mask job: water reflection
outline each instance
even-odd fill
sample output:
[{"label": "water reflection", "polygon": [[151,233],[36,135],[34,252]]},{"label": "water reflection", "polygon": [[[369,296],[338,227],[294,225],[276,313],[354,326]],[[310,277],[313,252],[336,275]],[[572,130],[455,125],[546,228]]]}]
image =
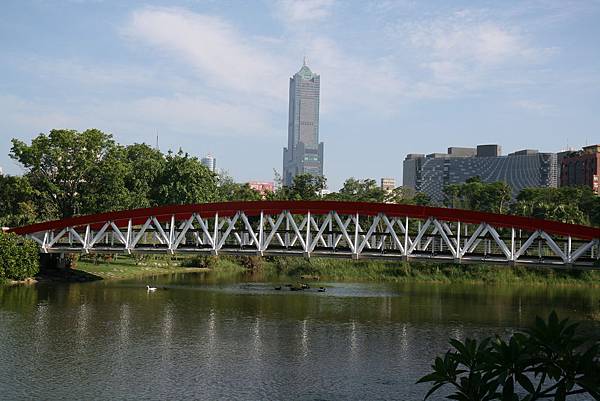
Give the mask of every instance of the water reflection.
[{"label": "water reflection", "polygon": [[301,329],[300,333],[302,334],[300,335],[301,341],[301,354],[303,358],[307,358],[309,353],[308,351],[309,343],[308,323],[306,319],[304,319],[301,323]]},{"label": "water reflection", "polygon": [[42,301],[38,303],[35,309],[33,320],[34,324],[34,343],[35,349],[38,354],[45,351],[48,338],[48,331],[49,315],[48,311],[49,307],[47,301]]},{"label": "water reflection", "polygon": [[585,321],[584,328],[591,333],[600,333],[600,290],[587,288],[503,287],[423,285],[352,284],[330,283],[326,293],[274,291],[272,285],[257,282],[216,279],[204,274],[156,278],[155,283],[168,288],[149,295],[141,283],[135,281],[28,287],[0,287],[0,387],[7,398],[126,398],[128,394],[140,398],[267,399],[421,399],[426,387],[414,385],[414,381],[428,369],[435,355],[446,351],[448,337],[480,336],[511,331],[554,309],[561,315]]}]

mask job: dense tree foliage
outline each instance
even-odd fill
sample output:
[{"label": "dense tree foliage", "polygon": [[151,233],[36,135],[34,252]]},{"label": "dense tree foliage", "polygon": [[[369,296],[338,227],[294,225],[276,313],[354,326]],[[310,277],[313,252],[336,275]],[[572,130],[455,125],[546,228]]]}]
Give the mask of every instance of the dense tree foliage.
[{"label": "dense tree foliage", "polygon": [[145,144],[136,144],[124,146],[115,143],[111,136],[95,129],[82,132],[71,130],[52,130],[48,135],[40,134],[32,140],[30,145],[15,139],[10,155],[27,170],[23,177],[0,176],[0,194],[4,195],[0,201],[0,223],[10,226],[28,224],[36,221],[63,218],[76,215],[168,204],[198,203],[217,200],[217,178],[195,157],[191,157],[181,151],[165,155]]},{"label": "dense tree foliage", "polygon": [[412,199],[412,203],[416,205],[427,206],[431,205],[431,198],[426,194],[422,192],[417,192]]},{"label": "dense tree foliage", "polygon": [[31,186],[28,179],[24,177],[14,176],[6,176],[0,175],[0,226],[16,226],[29,224],[35,222],[37,214],[36,207],[33,200],[35,197],[35,192]]},{"label": "dense tree foliage", "polygon": [[252,201],[261,200],[263,197],[261,193],[251,188],[248,183],[236,183],[231,176],[223,173],[219,176],[218,187],[218,197],[220,201]]},{"label": "dense tree foliage", "polygon": [[278,194],[275,194],[275,198],[279,199],[296,200],[312,200],[320,198],[322,192],[326,187],[326,178],[321,176],[315,176],[307,173],[295,175],[292,185],[288,187],[282,187]]},{"label": "dense tree foliage", "polygon": [[217,200],[217,182],[216,175],[207,168],[195,157],[191,157],[180,150],[178,153],[169,152],[166,157],[164,167],[161,172],[156,181],[155,192],[154,198],[159,205],[174,204],[187,204],[209,202]]},{"label": "dense tree foliage", "polygon": [[387,191],[381,188],[374,179],[364,179],[362,180],[351,177],[345,181],[342,188],[337,192],[331,193],[324,198],[328,200],[346,201],[400,203],[410,204],[414,202],[416,196],[412,190],[402,187],[398,187],[392,190]]},{"label": "dense tree foliage", "polygon": [[[65,218],[81,213],[82,198],[94,179],[94,173],[116,146],[111,136],[95,129],[90,129],[80,133],[74,130],[52,130],[49,135],[40,134],[28,145],[17,139],[12,139],[11,157],[16,160],[27,169],[26,176],[36,193],[34,200],[37,210],[42,214],[41,218]],[[98,192],[103,189],[97,188]]]},{"label": "dense tree foliage", "polygon": [[160,151],[145,144],[134,144],[126,147],[126,158],[128,166],[127,174],[124,179],[127,188],[129,192],[129,202],[126,208],[139,208],[159,205],[154,197],[154,189],[157,184],[158,178],[162,176],[165,168],[166,161],[164,155]]},{"label": "dense tree foliage", "polygon": [[27,239],[12,233],[0,233],[0,279],[7,279],[22,280],[28,277],[32,277],[39,272],[39,250],[37,245],[33,240]]},{"label": "dense tree foliage", "polygon": [[453,392],[446,398],[464,401],[485,401],[494,400],[527,401],[550,399],[558,401],[567,399],[570,395],[583,394],[600,401],[600,341],[593,341],[577,334],[577,324],[569,324],[567,320],[559,320],[556,314],[552,312],[547,322],[537,317],[534,328],[515,333],[506,340],[497,336],[481,340],[467,339],[463,342],[456,340],[449,341],[453,348],[442,357],[437,357],[432,367],[434,371],[420,379],[418,383],[433,383],[432,389],[426,395],[426,399],[442,387],[449,386],[453,388]]},{"label": "dense tree foliage", "polygon": [[528,188],[521,191],[517,197],[516,201],[513,205],[512,209],[515,214],[565,222],[565,223],[582,224],[589,224],[600,225],[600,200],[589,187],[561,187],[559,188]]},{"label": "dense tree foliage", "polygon": [[483,183],[479,177],[474,177],[469,179],[463,184],[451,184],[444,188],[444,192],[446,199],[446,205],[450,207],[498,213],[507,213],[511,199],[511,188],[504,182]]},{"label": "dense tree foliage", "polygon": [[376,202],[383,202],[386,196],[386,192],[378,186],[375,180],[369,179],[360,180],[352,177],[346,180],[339,192],[330,194],[327,198],[332,200],[353,201]]}]

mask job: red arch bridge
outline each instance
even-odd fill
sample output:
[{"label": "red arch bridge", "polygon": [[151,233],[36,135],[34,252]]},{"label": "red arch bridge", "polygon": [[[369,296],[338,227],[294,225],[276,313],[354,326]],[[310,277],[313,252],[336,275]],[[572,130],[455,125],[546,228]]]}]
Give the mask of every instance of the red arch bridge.
[{"label": "red arch bridge", "polygon": [[584,268],[600,267],[600,229],[531,218],[435,207],[355,202],[311,201],[256,201],[164,206],[76,217],[15,228],[10,231],[36,240],[43,253],[172,253],[255,255],[281,255],[383,259],[394,260],[418,260],[465,263],[521,264]]}]

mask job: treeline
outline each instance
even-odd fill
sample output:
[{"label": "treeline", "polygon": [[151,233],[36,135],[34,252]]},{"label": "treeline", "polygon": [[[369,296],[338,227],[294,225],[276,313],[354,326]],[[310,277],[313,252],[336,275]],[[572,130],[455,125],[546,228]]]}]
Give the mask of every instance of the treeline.
[{"label": "treeline", "polygon": [[[40,134],[28,144],[13,138],[10,156],[24,168],[23,176],[0,176],[0,225],[12,227],[44,221],[94,213],[171,204],[184,204],[223,201],[272,199],[277,200],[307,200],[321,198],[319,194],[327,187],[325,177],[315,177],[308,174],[297,176],[292,186],[279,188],[273,193],[262,194],[254,190],[247,184],[235,183],[232,178],[224,174],[217,175],[201,164],[200,160],[182,151],[164,153],[145,144],[122,145],[115,142],[112,136],[96,129],[91,129],[81,132],[70,130],[53,130],[48,134]],[[374,180],[361,180],[349,179],[339,193],[327,195],[328,199],[400,202],[419,202],[423,200],[400,189],[387,193],[380,189]]]},{"label": "treeline", "polygon": [[[304,174],[296,176],[292,185],[288,187],[281,186],[272,193],[261,194],[246,184],[235,183],[227,174],[216,174],[201,164],[200,160],[182,151],[164,153],[145,144],[122,145],[115,142],[112,136],[96,129],[91,129],[81,132],[70,130],[53,130],[48,134],[40,134],[28,144],[13,138],[10,157],[19,163],[25,172],[22,176],[0,176],[0,225],[11,227],[80,215],[169,204],[182,204],[242,200],[302,200],[323,199],[328,200],[403,203],[426,205],[432,204],[428,196],[400,187],[390,191],[382,190],[375,180],[348,178],[338,192],[321,195],[326,187],[326,178]],[[513,202],[510,188],[504,183],[484,183],[475,176],[463,184],[446,186],[444,206],[500,213],[511,213],[572,223],[600,225],[600,201],[590,188],[533,188],[523,190]]]},{"label": "treeline", "polygon": [[505,214],[512,214],[564,222],[573,224],[600,225],[600,198],[589,187],[528,188],[524,189],[517,195],[516,200],[512,201],[511,188],[504,182],[484,183],[478,177],[474,177],[461,184],[450,184],[444,190],[446,207],[450,207]]}]

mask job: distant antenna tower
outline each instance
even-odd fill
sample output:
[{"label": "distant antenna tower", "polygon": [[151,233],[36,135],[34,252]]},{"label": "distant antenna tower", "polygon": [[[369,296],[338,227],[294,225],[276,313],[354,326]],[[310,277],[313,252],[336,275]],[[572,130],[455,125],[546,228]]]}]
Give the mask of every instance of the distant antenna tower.
[{"label": "distant antenna tower", "polygon": [[159,147],[159,139],[158,130],[156,130],[156,150],[160,150]]}]

